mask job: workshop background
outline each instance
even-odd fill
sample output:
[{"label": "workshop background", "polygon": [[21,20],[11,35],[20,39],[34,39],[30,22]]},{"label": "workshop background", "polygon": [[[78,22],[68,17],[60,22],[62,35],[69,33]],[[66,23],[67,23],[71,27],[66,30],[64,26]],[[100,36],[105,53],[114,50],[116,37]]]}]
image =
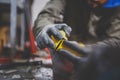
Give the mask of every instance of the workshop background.
[{"label": "workshop background", "polygon": [[52,67],[52,63],[50,54],[48,49],[42,50],[41,50],[36,47],[36,43],[33,35],[32,28],[34,26],[34,22],[38,14],[42,9],[45,5],[48,0],[0,0],[0,80],[52,80],[53,76]]}]

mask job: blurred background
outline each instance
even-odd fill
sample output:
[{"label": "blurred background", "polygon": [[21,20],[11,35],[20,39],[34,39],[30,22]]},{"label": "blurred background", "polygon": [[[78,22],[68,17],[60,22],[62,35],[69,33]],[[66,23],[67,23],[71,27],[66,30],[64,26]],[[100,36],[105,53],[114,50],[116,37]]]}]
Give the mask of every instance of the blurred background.
[{"label": "blurred background", "polygon": [[36,46],[36,44],[32,30],[33,25],[34,27],[34,22],[38,14],[43,8],[49,0],[0,0],[0,80],[40,80],[52,80],[52,63],[50,54],[48,49],[42,50],[38,49]]}]

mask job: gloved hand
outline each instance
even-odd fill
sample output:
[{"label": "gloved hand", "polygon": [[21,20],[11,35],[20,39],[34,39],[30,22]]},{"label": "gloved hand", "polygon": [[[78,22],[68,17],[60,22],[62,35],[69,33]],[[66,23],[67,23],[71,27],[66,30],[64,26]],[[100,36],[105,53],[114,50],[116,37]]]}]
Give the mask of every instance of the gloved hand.
[{"label": "gloved hand", "polygon": [[81,47],[81,51],[87,54],[87,55],[83,57],[79,57],[74,55],[68,51],[63,49],[59,50],[58,54],[62,56],[66,59],[67,59],[72,62],[76,70],[75,71],[76,75],[75,73],[76,76],[74,77],[78,78],[75,80],[95,80],[101,77],[109,77],[106,75],[107,76],[103,75],[98,75],[101,74],[105,74],[110,68],[110,70],[115,68],[116,67],[120,67],[119,59],[120,55],[119,52],[120,52],[119,48],[111,46],[103,42],[97,42],[99,43],[88,45],[84,46],[86,47]]},{"label": "gloved hand", "polygon": [[51,35],[53,35],[57,40],[58,38],[58,40],[63,38],[61,33],[58,31],[61,30],[65,31],[65,32],[69,38],[72,29],[67,25],[65,24],[51,24],[46,26],[45,26],[38,35],[37,34],[36,40],[38,47],[42,49],[46,47],[53,48],[55,48],[55,44],[54,43],[51,39]]},{"label": "gloved hand", "polygon": [[87,54],[87,55],[83,57],[77,56],[76,56],[72,53],[66,50],[62,49],[58,51],[58,54],[68,60],[73,63],[74,68],[73,71],[74,69],[74,74],[71,76],[74,76],[74,80],[97,80],[95,79],[94,79],[97,73],[96,67],[96,63],[97,61],[95,56],[93,52],[95,51],[92,51],[96,48],[94,47],[90,45],[90,46],[81,47],[81,51]]},{"label": "gloved hand", "polygon": [[[51,54],[52,58],[53,68],[54,80],[71,80],[70,78],[75,75],[72,75],[74,71],[75,67],[73,66],[76,65],[76,67],[78,63],[82,63],[78,61],[84,61],[85,59],[81,57],[81,58],[77,56],[74,55],[68,51],[63,49],[61,49],[57,51],[53,50],[55,49],[49,49],[51,50]],[[70,41],[70,43],[74,45],[75,44],[76,45],[78,44],[74,41]],[[72,79],[72,80],[76,80],[77,79]]]},{"label": "gloved hand", "polygon": [[[64,49],[65,48],[58,50],[58,52],[59,54],[70,61],[75,64],[80,64],[78,63],[85,62],[87,60],[88,56],[88,54],[92,53],[91,52],[91,48],[87,48],[89,47],[78,45],[80,44],[75,41],[66,41],[68,42],[66,43],[70,45],[65,45],[66,46],[72,46],[73,45],[75,47],[80,47],[77,49],[81,49],[78,51],[80,52],[79,55],[77,55],[71,52],[75,52],[76,51],[72,51],[66,48]],[[71,47],[71,49],[72,49],[72,48]],[[66,51],[66,49],[67,49],[67,50]],[[83,54],[84,54],[84,55],[83,56]],[[81,56],[83,57],[80,57]]]}]

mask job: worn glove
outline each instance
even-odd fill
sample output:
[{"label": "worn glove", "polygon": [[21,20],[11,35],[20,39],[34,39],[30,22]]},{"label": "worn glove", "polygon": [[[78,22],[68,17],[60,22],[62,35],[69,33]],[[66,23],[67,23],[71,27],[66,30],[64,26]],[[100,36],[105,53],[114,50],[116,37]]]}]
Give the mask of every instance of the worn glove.
[{"label": "worn glove", "polygon": [[[71,51],[70,50],[60,49],[58,52],[60,55],[67,59],[67,60],[71,61],[72,63],[77,64],[81,63],[81,62],[85,62],[87,59],[89,54],[91,54],[91,47],[86,47],[86,46],[80,46],[79,43],[77,43],[76,41],[67,41],[68,44],[72,44],[74,47],[79,47],[78,49],[81,49],[79,50],[80,53],[79,53],[79,56],[78,55],[76,55],[74,53],[71,53]],[[84,55],[81,55],[81,54],[84,54]],[[80,57],[80,55],[83,57]],[[81,51],[81,52],[80,52]]]},{"label": "worn glove", "polygon": [[[74,76],[76,77],[72,80],[96,80],[94,79],[97,73],[97,71],[103,71],[101,70],[96,68],[103,67],[103,69],[104,71],[104,67],[108,66],[109,65],[104,65],[105,62],[106,64],[106,60],[104,59],[108,59],[104,54],[104,53],[107,54],[108,48],[108,46],[102,43],[98,43],[100,44],[89,45],[85,45],[84,47],[79,46],[81,47],[79,48],[81,52],[85,53],[85,56],[80,57],[75,55],[69,51],[64,49],[61,49],[57,51],[53,50],[55,49],[51,50],[52,59],[53,63],[53,72],[55,76],[55,80],[65,80],[63,79],[67,80],[71,80]],[[73,42],[68,42],[74,45],[77,45],[77,43],[72,41]]]},{"label": "worn glove", "polygon": [[62,34],[58,31],[60,30],[64,30],[68,37],[70,36],[71,29],[68,25],[64,24],[50,24],[52,25],[48,25],[44,27],[38,35],[37,34],[36,40],[38,47],[42,49],[46,47],[53,48],[55,48],[55,44],[54,43],[51,39],[51,35],[53,35],[56,39],[60,40],[58,39],[62,39]]},{"label": "worn glove", "polygon": [[[106,75],[98,75],[101,74],[105,74],[105,73],[109,71],[107,70],[112,70],[112,72],[115,68],[116,67],[120,67],[119,59],[120,55],[120,53],[119,55],[120,51],[119,48],[111,46],[103,42],[98,42],[100,43],[89,45],[84,46],[86,47],[81,47],[82,50],[81,51],[87,54],[87,56],[81,57],[76,56],[69,52],[69,51],[62,49],[59,51],[59,55],[60,55],[67,59],[73,63],[75,70],[76,68],[75,74],[76,76],[74,77],[78,78],[75,80],[97,80],[95,79],[99,80],[99,79],[99,78],[103,78],[103,76],[105,80],[107,76],[108,79],[108,76]],[[115,77],[113,80],[117,77],[113,76],[115,75],[110,75]],[[100,79],[100,80],[104,80],[102,79]]]},{"label": "worn glove", "polygon": [[[87,54],[87,55],[83,57],[79,57],[74,55],[70,52],[66,50],[62,49],[58,51],[59,55],[63,57],[73,63],[73,68],[74,72],[73,75],[67,77],[69,77],[73,76],[75,78],[72,80],[97,80],[95,79],[94,79],[97,73],[96,67],[96,63],[97,61],[95,55],[93,55],[93,52],[95,52],[91,50],[95,49],[91,46],[85,46],[87,47],[82,48],[84,47],[81,47],[82,50],[81,51]],[[52,66],[55,67],[55,66],[56,65]]]}]

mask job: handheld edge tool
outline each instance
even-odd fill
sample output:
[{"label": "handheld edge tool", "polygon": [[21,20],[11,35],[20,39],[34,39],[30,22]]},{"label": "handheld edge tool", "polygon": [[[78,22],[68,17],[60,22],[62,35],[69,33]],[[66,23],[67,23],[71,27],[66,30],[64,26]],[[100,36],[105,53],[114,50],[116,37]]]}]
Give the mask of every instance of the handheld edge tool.
[{"label": "handheld edge tool", "polygon": [[69,51],[75,55],[78,56],[84,56],[87,54],[80,48],[86,46],[82,43],[75,44],[68,41],[68,37],[67,39],[66,34],[63,30],[60,30],[61,35],[62,33],[63,38],[60,40],[55,39],[54,36],[51,36],[51,37],[55,44],[56,45],[55,50],[56,51],[61,50],[59,49],[64,49]]}]

